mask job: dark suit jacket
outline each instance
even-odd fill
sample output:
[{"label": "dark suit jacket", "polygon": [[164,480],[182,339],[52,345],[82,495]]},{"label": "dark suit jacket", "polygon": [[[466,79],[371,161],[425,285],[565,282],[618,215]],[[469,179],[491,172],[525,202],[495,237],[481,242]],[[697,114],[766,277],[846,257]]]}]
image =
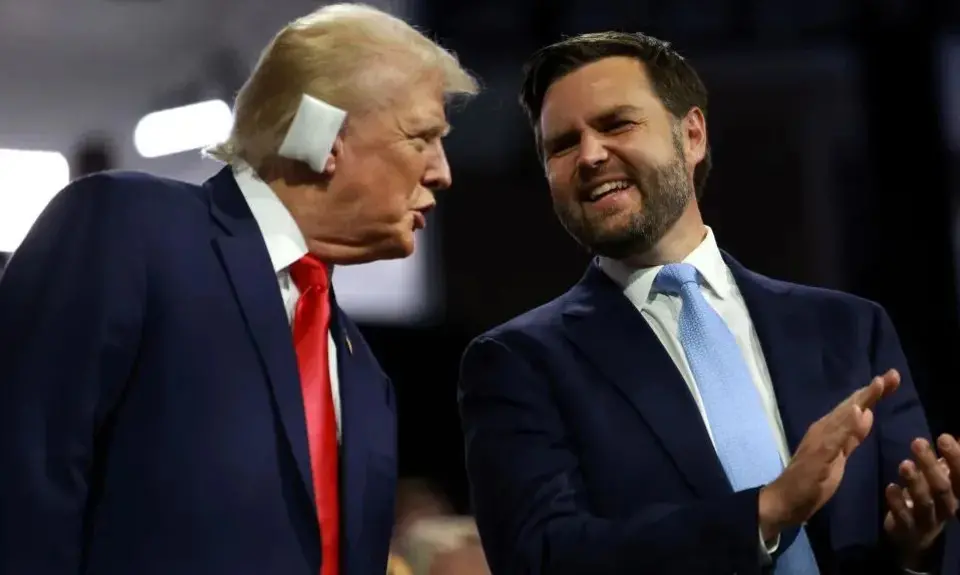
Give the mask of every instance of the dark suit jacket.
[{"label": "dark suit jacket", "polygon": [[[14,255],[0,283],[0,575],[242,575],[317,575],[322,561],[296,355],[274,271],[257,226],[228,168],[200,187],[136,173],[105,173],[76,181],[54,198]],[[332,324],[338,355],[343,428],[341,453],[342,573],[352,575],[384,573],[391,531],[396,475],[395,403],[392,388],[356,327],[337,307]]]},{"label": "dark suit jacket", "polygon": [[[470,345],[462,362],[460,403],[466,443],[466,458],[477,518],[485,549],[495,575],[729,574],[759,574],[758,488],[734,494],[725,476],[696,405],[679,371],[643,317],[605,274],[592,264],[581,281],[564,295],[481,336]],[[909,455],[910,441],[930,434],[896,335],[886,313],[876,304],[841,293],[780,282],[755,274],[726,258],[750,311],[769,367],[790,449],[794,450],[810,425],[877,374],[896,367],[904,377],[899,391],[879,404],[872,432],[850,459],[839,492],[812,520],[808,529],[822,573],[901,573],[882,537],[883,488],[897,477],[897,465]],[[796,536],[796,530],[783,534],[779,551],[786,549]]]}]

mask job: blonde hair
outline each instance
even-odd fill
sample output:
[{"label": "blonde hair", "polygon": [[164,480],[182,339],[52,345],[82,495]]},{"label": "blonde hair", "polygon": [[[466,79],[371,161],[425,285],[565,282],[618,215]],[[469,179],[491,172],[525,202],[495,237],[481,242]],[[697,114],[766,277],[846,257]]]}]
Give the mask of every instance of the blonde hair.
[{"label": "blonde hair", "polygon": [[456,57],[399,18],[364,4],[343,3],[326,6],[287,25],[273,39],[264,50],[252,74],[239,91],[234,104],[234,125],[227,140],[203,150],[206,155],[237,167],[244,164],[259,168],[264,161],[275,155],[293,119],[304,93],[347,111],[348,117],[385,104],[391,93],[404,89],[403,84],[384,90],[382,83],[389,80],[414,81],[426,74],[437,73],[441,75],[445,95],[475,96],[479,89],[476,79],[461,67]]}]

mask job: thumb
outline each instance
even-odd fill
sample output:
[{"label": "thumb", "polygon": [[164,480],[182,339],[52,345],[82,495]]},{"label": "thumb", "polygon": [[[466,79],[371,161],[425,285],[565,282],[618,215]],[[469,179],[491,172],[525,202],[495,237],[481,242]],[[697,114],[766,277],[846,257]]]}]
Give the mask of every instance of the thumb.
[{"label": "thumb", "polygon": [[874,419],[874,412],[870,409],[864,409],[854,406],[853,413],[850,424],[847,428],[848,434],[842,444],[842,451],[844,456],[849,456],[863,441],[869,435]]}]

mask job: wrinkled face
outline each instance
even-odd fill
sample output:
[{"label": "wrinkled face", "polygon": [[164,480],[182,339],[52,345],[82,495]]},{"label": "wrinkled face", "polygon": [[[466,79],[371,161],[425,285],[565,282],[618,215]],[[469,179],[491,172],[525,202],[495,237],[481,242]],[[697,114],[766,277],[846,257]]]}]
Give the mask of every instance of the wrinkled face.
[{"label": "wrinkled face", "polygon": [[654,246],[680,217],[694,196],[692,171],[705,152],[706,135],[702,114],[696,109],[680,120],[670,114],[652,88],[644,67],[638,60],[626,57],[611,57],[588,64],[557,80],[546,93],[539,121],[545,169],[555,210],[562,224],[575,239],[593,252],[615,258],[644,253]]},{"label": "wrinkled face", "polygon": [[443,84],[439,75],[430,75],[402,90],[385,106],[358,116],[348,118],[329,191],[346,210],[351,229],[346,232],[359,247],[370,252],[365,259],[385,259],[405,257],[414,253],[414,233],[425,226],[425,214],[435,206],[434,191],[448,188],[451,184],[451,176],[442,141],[449,130],[445,114]]}]

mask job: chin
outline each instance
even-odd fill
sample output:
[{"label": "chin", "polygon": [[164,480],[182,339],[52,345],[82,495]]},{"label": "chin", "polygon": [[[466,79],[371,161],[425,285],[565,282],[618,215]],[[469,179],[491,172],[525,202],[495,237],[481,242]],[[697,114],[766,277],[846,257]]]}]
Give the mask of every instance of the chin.
[{"label": "chin", "polygon": [[402,239],[402,247],[403,255],[399,257],[408,257],[412,255],[415,251],[416,244],[415,235],[411,233]]},{"label": "chin", "polygon": [[398,259],[407,258],[413,254],[415,250],[415,240],[412,232],[399,237],[393,241],[386,245],[382,246],[377,255],[377,260]]}]

